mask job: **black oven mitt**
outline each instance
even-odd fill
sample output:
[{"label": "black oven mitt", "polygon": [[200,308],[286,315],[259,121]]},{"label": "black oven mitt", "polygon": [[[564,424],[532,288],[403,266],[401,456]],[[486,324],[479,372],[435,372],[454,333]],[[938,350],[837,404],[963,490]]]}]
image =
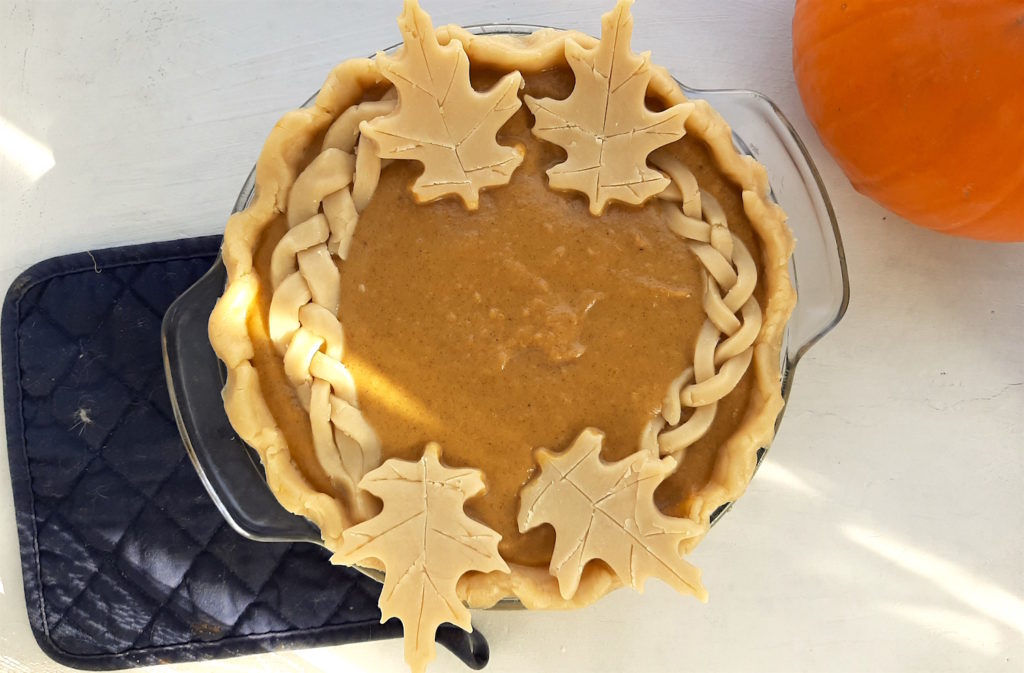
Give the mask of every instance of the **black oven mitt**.
[{"label": "black oven mitt", "polygon": [[[67,666],[88,669],[113,669],[399,637],[402,627],[395,619],[381,625],[377,603],[381,585],[351,569],[330,565],[328,551],[308,543],[257,543],[239,536],[225,521],[207,495],[181,443],[167,393],[160,344],[161,318],[171,302],[210,268],[220,247],[218,236],[73,254],[40,262],[16,279],[8,292],[0,321],[7,439],[29,621],[38,643],[49,656]],[[438,632],[438,641],[474,670],[488,663],[488,647],[482,637],[445,624]]]}]

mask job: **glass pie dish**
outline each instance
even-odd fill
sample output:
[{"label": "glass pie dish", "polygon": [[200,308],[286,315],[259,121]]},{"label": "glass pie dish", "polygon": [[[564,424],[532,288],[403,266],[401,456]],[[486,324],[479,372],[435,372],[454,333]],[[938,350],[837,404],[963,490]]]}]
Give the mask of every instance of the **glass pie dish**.
[{"label": "glass pie dish", "polygon": [[[235,435],[224,411],[220,395],[225,374],[207,339],[207,323],[214,304],[224,290],[225,270],[219,261],[208,274],[177,300],[164,317],[163,334],[165,365],[173,409],[187,450],[205,487],[228,522],[243,536],[261,541],[300,541],[321,543],[319,531],[308,520],[287,512],[270,492],[258,456]],[[697,91],[679,84],[688,97],[705,99],[733,126],[735,148],[767,165],[772,189],[770,197],[782,205],[799,242],[789,270],[799,298],[785,333],[781,362],[783,398],[788,397],[797,363],[810,346],[838,322],[846,308],[848,287],[844,257],[835,218],[820,179],[800,140],[775,106],[760,94],[749,91]],[[492,25],[470,29],[479,34],[527,35],[540,27],[513,25]],[[251,173],[235,205],[236,212],[245,208],[253,197],[254,177]],[[712,524],[730,507],[728,502],[713,513]],[[760,462],[768,448],[763,446],[757,457]]]}]

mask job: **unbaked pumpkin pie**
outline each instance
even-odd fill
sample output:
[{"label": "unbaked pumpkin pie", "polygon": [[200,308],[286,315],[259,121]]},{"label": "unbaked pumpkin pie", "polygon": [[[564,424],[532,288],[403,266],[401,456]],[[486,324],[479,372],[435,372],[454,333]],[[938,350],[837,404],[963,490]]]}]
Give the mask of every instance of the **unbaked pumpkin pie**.
[{"label": "unbaked pumpkin pie", "polygon": [[787,272],[793,242],[781,209],[769,199],[765,168],[734,149],[730,128],[706,102],[687,99],[666,71],[630,49],[632,21],[627,0],[603,17],[601,38],[547,28],[528,35],[476,35],[454,25],[435,30],[415,0],[407,0],[399,24],[404,44],[392,54],[346,61],[334,68],[312,106],[286,114],[271,132],[257,163],[255,198],[229,220],[222,248],[229,282],[210,320],[210,340],[229,371],[223,399],[232,425],[262,457],[270,487],[284,507],[317,523],[335,562],[383,570],[382,614],[403,620],[409,665],[421,670],[432,657],[434,629],[444,621],[470,628],[468,611],[513,596],[529,608],[580,607],[625,584],[640,589],[649,576],[704,599],[699,572],[683,558],[707,532],[712,511],[739,496],[752,476],[758,448],[769,444],[781,406],[779,357],[785,323],[796,299]]}]

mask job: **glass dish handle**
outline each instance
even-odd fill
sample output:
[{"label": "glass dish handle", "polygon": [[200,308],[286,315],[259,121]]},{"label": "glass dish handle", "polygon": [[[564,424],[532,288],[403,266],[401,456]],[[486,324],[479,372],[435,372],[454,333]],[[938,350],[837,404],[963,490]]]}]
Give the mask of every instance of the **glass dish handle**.
[{"label": "glass dish handle", "polygon": [[784,353],[784,394],[787,398],[794,368],[808,349],[839,322],[846,310],[849,298],[848,274],[840,235],[832,206],[820,176],[804,145],[780,110],[768,99],[757,92],[742,90],[690,90],[685,88],[688,97],[705,99],[731,123],[738,148],[768,167],[771,195],[785,210],[797,243],[790,267],[793,283],[798,295],[798,301],[788,325]]},{"label": "glass dish handle", "polygon": [[321,543],[321,536],[315,526],[304,518],[290,513],[281,506],[268,488],[259,458],[235,433],[228,420],[221,396],[224,380],[222,367],[208,340],[207,324],[214,305],[225,287],[226,271],[219,258],[210,271],[175,302],[164,316],[162,335],[165,371],[176,421],[186,449],[204,486],[228,523],[242,536],[259,541],[301,541]]}]

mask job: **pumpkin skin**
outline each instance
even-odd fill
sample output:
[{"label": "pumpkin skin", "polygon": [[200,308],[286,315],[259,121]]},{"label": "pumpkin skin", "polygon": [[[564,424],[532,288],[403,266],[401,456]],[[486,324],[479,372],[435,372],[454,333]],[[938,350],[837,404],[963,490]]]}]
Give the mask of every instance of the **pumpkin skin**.
[{"label": "pumpkin skin", "polygon": [[857,190],[917,224],[953,235],[996,241],[1024,241],[1024,0],[797,0],[793,22],[794,72],[803,103],[822,140]]}]

